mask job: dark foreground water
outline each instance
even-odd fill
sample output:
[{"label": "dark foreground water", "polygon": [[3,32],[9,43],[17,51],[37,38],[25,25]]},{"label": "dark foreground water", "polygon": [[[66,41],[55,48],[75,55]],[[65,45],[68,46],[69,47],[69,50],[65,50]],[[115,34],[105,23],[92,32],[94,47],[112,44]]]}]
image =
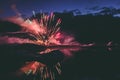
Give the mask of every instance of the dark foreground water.
[{"label": "dark foreground water", "polygon": [[113,47],[111,51],[107,50],[109,49],[105,47],[92,47],[85,50],[81,51],[75,53],[73,57],[67,60],[63,64],[62,73],[63,71],[62,77],[63,75],[63,80],[120,80],[120,47]]}]

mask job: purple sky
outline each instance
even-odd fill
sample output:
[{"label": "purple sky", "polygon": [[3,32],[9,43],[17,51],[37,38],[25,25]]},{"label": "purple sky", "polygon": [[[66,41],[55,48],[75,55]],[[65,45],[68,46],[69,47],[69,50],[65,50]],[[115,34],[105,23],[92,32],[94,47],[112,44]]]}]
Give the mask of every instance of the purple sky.
[{"label": "purple sky", "polygon": [[4,17],[11,16],[15,15],[15,11],[12,10],[11,6],[14,5],[21,14],[24,14],[30,16],[28,15],[32,15],[32,11],[34,10],[36,12],[41,12],[39,11],[48,12],[55,12],[53,11],[62,12],[63,10],[67,10],[70,11],[68,10],[78,9],[82,11],[85,11],[87,7],[88,8],[91,8],[95,6],[103,7],[104,6],[112,6],[118,8],[120,7],[120,0],[0,0],[0,17]]}]

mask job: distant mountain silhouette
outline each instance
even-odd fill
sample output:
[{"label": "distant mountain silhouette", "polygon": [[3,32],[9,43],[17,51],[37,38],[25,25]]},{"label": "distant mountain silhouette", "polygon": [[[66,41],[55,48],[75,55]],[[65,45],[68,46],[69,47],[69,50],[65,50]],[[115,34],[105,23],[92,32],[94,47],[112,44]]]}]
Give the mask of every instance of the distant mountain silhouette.
[{"label": "distant mountain silhouette", "polygon": [[95,14],[99,15],[111,15],[120,14],[120,9],[118,9],[111,7],[104,7],[100,9],[102,10],[98,13]]},{"label": "distant mountain silhouette", "polygon": [[113,7],[104,7],[94,6],[94,7],[86,9],[86,13],[82,13],[82,11],[78,9],[70,10],[69,11],[65,10],[64,9],[63,13],[71,13],[75,15],[110,15],[114,16],[115,15],[120,14],[120,9],[117,9]]}]

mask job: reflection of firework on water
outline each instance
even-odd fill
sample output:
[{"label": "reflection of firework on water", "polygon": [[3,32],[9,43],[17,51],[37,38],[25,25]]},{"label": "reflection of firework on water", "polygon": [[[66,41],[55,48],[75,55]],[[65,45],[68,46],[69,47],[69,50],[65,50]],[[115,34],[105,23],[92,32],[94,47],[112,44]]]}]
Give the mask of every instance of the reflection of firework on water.
[{"label": "reflection of firework on water", "polygon": [[29,78],[32,78],[29,76],[33,75],[32,79],[35,80],[39,80],[37,79],[43,80],[47,80],[48,79],[52,80],[56,80],[56,77],[55,77],[57,74],[57,78],[61,73],[61,66],[59,62],[55,65],[51,67],[46,66],[46,65],[39,62],[33,62],[35,61],[26,63],[26,66],[25,66],[20,69],[23,73],[24,71],[28,77],[26,78],[29,80]]}]

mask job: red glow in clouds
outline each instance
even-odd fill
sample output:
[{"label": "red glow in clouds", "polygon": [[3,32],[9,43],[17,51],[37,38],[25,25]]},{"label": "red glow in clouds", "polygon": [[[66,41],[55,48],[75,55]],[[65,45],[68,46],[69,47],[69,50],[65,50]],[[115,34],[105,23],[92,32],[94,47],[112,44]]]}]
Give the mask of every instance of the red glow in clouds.
[{"label": "red glow in clouds", "polygon": [[19,44],[28,43],[32,43],[34,42],[28,39],[24,39],[16,37],[12,37],[4,36],[2,37],[0,37],[0,44],[13,44],[18,43]]}]

